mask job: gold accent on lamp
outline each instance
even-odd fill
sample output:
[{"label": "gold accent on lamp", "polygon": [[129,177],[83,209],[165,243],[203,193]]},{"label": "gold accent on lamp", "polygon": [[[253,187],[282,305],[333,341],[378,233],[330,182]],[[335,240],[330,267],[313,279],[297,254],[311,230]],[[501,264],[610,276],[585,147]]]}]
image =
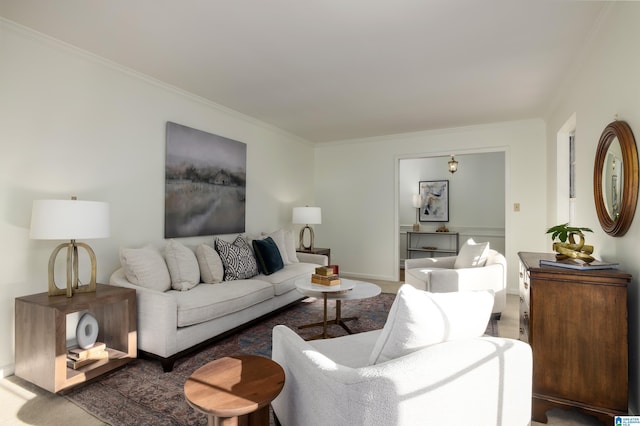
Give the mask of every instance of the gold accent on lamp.
[{"label": "gold accent on lamp", "polygon": [[457,171],[458,167],[458,161],[455,160],[454,155],[451,155],[451,159],[452,160],[448,161],[448,168],[449,172],[453,174],[454,173]]},{"label": "gold accent on lamp", "polygon": [[[78,201],[75,196],[70,200],[37,200],[33,201],[30,235],[31,239],[54,240],[69,240],[69,242],[58,245],[50,256],[48,267],[48,292],[50,296],[66,294],[67,297],[72,297],[73,293],[82,292],[96,292],[96,259],[95,254],[89,245],[75,240],[84,239],[105,238],[109,236],[109,203],[90,201]],[[85,249],[89,256],[91,264],[91,278],[88,285],[79,286],[78,271],[78,247]],[[55,261],[58,254],[63,248],[67,248],[67,260],[66,269],[67,277],[66,288],[60,288],[56,285],[54,275]]]},{"label": "gold accent on lamp", "polygon": [[[293,218],[292,222],[295,224],[306,224],[300,231],[299,240],[299,246],[301,250],[313,251],[314,243],[314,230],[308,225],[313,224],[321,224],[321,207],[312,207],[307,206],[303,207],[293,207]],[[310,240],[309,246],[304,246],[304,234],[306,230],[309,230]]]}]

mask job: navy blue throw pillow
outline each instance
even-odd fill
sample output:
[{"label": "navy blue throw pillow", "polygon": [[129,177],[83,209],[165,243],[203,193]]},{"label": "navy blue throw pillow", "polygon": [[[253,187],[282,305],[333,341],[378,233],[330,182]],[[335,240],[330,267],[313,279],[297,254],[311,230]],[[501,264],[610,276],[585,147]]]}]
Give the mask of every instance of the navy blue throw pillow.
[{"label": "navy blue throw pillow", "polygon": [[265,239],[259,240],[253,240],[252,244],[254,249],[255,255],[260,271],[265,275],[269,275],[283,268],[284,264],[279,250],[274,240],[270,237],[266,237]]}]

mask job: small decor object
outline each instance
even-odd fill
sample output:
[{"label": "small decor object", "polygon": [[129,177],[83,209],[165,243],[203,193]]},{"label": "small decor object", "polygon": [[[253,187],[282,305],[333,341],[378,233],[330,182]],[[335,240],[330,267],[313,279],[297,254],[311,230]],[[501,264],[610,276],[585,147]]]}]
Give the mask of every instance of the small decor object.
[{"label": "small decor object", "polygon": [[[30,232],[30,239],[55,240],[69,240],[69,242],[58,245],[50,256],[48,268],[48,292],[50,296],[66,294],[69,298],[76,292],[96,292],[96,255],[89,245],[75,240],[82,239],[108,238],[110,232],[109,221],[109,205],[103,202],[87,201],[78,201],[74,196],[70,200],[37,200],[33,202]],[[85,249],[89,257],[91,266],[91,276],[88,285],[79,286],[78,269],[78,247]],[[66,248],[67,253],[67,260],[66,271],[67,275],[66,288],[60,288],[56,285],[54,274],[56,258],[60,250]]]},{"label": "small decor object", "polygon": [[338,274],[334,272],[334,268],[329,266],[324,266],[315,268],[315,273],[311,277],[311,283],[316,284],[328,286],[339,285],[341,281]]},{"label": "small decor object", "polygon": [[96,342],[99,330],[98,322],[94,315],[88,312],[87,311],[80,319],[76,328],[76,337],[78,345],[81,349],[87,349],[93,346]]},{"label": "small decor object", "polygon": [[421,202],[421,209],[419,219],[420,222],[449,222],[449,180],[440,180],[438,181],[419,181],[419,191]]},{"label": "small decor object", "polygon": [[[558,239],[561,242],[553,242],[552,248],[556,253],[556,260],[570,259],[578,259],[586,263],[590,263],[595,260],[591,255],[593,252],[593,245],[585,245],[585,237],[583,232],[593,232],[590,228],[584,227],[573,227],[566,223],[549,228],[545,233],[552,234],[552,240]],[[578,236],[578,241],[575,240]]]},{"label": "small decor object", "polygon": [[[305,226],[300,230],[299,241],[300,250],[305,251],[313,251],[314,247],[314,230],[308,225],[313,224],[322,224],[321,213],[321,207],[312,207],[306,206],[304,207],[294,207],[292,214],[292,224],[304,224]],[[309,246],[304,246],[304,235],[306,230],[308,230],[310,235],[309,240]]]},{"label": "small decor object", "polygon": [[89,347],[84,349],[78,348],[72,348],[68,350],[67,357],[67,368],[78,369],[84,366],[92,363],[96,361],[109,358],[109,354],[106,348],[106,343],[95,343]]}]

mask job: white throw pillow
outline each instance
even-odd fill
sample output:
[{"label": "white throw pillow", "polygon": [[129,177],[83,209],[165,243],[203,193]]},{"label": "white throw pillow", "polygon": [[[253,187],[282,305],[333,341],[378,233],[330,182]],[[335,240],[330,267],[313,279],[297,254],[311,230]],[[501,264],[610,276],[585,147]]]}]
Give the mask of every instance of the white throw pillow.
[{"label": "white throw pillow", "polygon": [[488,255],[490,247],[489,246],[489,242],[477,243],[470,237],[462,246],[458,254],[454,264],[454,269],[477,267],[482,267],[485,265]]},{"label": "white throw pillow", "polygon": [[171,279],[165,261],[160,253],[155,247],[149,245],[139,249],[127,248],[123,248],[120,252],[120,261],[127,279],[130,283],[143,287],[163,292],[171,288]]},{"label": "white throw pillow", "polygon": [[428,346],[447,341],[484,335],[493,308],[494,298],[490,292],[478,291],[443,293],[432,293],[417,289],[409,284],[404,284],[399,290],[390,310],[387,320],[370,356],[369,361],[371,365],[380,363],[400,357]]},{"label": "white throw pillow", "polygon": [[287,249],[286,251],[285,234],[281,228],[269,234],[265,235],[265,238],[270,236],[275,243],[277,247],[283,261],[284,265],[287,265],[293,263],[289,259]]},{"label": "white throw pillow", "polygon": [[299,259],[297,258],[296,243],[295,234],[293,230],[284,230],[285,246],[285,250],[287,254],[288,259],[290,263],[299,263]]},{"label": "white throw pillow", "polygon": [[224,268],[219,255],[214,248],[206,244],[200,244],[195,251],[197,261],[200,269],[201,279],[204,283],[213,284],[222,282],[224,278]]},{"label": "white throw pillow", "polygon": [[171,287],[176,290],[185,291],[195,287],[200,281],[200,272],[198,263],[194,253],[191,249],[172,239],[167,242],[164,253],[171,280]]}]

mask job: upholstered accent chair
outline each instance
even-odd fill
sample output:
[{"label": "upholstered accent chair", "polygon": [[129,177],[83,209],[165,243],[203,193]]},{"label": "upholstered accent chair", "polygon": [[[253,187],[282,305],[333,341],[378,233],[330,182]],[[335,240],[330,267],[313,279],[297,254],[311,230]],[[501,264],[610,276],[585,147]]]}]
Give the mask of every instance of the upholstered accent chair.
[{"label": "upholstered accent chair", "polygon": [[273,411],[283,426],[343,426],[390,425],[400,426],[466,424],[508,426],[529,424],[531,419],[532,389],[532,355],[530,345],[517,340],[484,335],[494,300],[489,291],[436,294],[420,291],[406,284],[400,288],[383,329],[323,340],[305,341],[292,330],[283,325],[274,327],[272,358],[284,368],[286,379],[282,392],[272,403]]},{"label": "upholstered accent chair", "polygon": [[419,289],[435,293],[481,290],[491,290],[494,295],[494,304],[492,312],[498,319],[506,306],[506,287],[507,265],[505,257],[497,251],[490,249],[488,243],[475,243],[469,239],[462,247],[458,255],[441,257],[410,259],[405,260],[405,282]]}]

